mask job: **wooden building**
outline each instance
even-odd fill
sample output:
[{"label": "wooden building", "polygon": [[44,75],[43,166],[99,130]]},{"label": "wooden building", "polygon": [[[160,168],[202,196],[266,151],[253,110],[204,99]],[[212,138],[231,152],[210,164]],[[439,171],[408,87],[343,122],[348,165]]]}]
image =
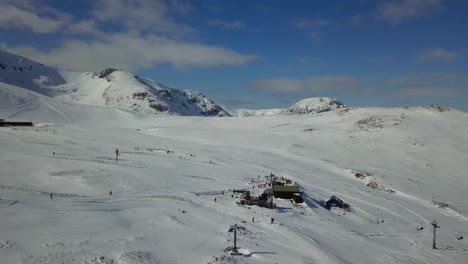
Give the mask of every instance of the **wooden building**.
[{"label": "wooden building", "polygon": [[273,185],[273,194],[275,198],[281,198],[290,199],[294,198],[295,194],[297,195],[298,193],[300,196],[300,190],[298,186],[293,186],[277,185]]},{"label": "wooden building", "polygon": [[325,206],[328,208],[336,207],[340,208],[344,208],[345,209],[349,208],[349,205],[344,202],[344,201],[337,197],[338,196],[333,195],[326,201],[325,202]]}]

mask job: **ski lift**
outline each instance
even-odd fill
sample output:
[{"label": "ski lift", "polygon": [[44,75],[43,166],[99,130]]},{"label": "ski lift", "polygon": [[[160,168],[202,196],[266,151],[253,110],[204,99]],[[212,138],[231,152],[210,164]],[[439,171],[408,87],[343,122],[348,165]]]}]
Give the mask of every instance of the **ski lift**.
[{"label": "ski lift", "polygon": [[419,231],[422,231],[424,228],[422,225],[418,224],[416,228],[418,232]]},{"label": "ski lift", "polygon": [[461,232],[460,231],[457,235],[457,239],[460,240],[464,239],[463,238],[463,236]]}]

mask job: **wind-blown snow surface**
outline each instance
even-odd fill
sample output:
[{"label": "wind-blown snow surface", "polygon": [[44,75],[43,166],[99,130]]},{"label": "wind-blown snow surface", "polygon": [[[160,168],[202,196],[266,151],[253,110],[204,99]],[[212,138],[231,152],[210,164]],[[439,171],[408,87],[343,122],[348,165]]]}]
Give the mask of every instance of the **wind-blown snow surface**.
[{"label": "wind-blown snow surface", "polygon": [[[0,128],[0,184],[17,188],[0,190],[0,263],[370,263],[468,263],[468,240],[456,240],[457,232],[466,232],[468,212],[466,165],[468,161],[468,114],[454,110],[440,112],[434,108],[385,109],[381,108],[341,109],[315,115],[227,118],[181,117],[145,114],[65,103],[39,95],[31,99],[0,110],[0,117],[30,118],[43,121],[42,126],[18,128]],[[301,187],[306,203],[300,209],[286,200],[275,200],[278,209],[238,206],[228,189],[253,188],[251,179],[271,173],[293,179]],[[231,224],[244,225],[248,232],[239,236],[238,245],[243,256],[227,257],[223,261],[211,261],[226,254],[232,245],[233,234],[227,232]],[[323,209],[320,201],[335,194],[351,205],[351,212]],[[435,219],[439,222],[437,250],[432,250],[432,231],[429,223]],[[47,192],[81,195],[83,197],[49,197]],[[431,204],[432,200],[449,204],[449,208],[443,209]],[[376,182],[380,188],[373,189],[366,186],[366,182]],[[116,147],[120,152],[118,164],[113,160]],[[254,195],[264,190],[255,186]]]}]

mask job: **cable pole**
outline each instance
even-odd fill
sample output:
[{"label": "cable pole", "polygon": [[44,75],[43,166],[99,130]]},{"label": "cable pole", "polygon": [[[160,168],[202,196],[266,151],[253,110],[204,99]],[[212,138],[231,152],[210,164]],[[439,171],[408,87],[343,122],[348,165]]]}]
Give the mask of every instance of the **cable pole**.
[{"label": "cable pole", "polygon": [[234,235],[234,245],[231,252],[231,255],[239,255],[238,249],[237,246],[237,229],[240,227],[236,225],[238,224],[236,224],[230,227],[233,229]]},{"label": "cable pole", "polygon": [[436,249],[437,249],[436,244],[436,229],[439,228],[440,228],[440,227],[436,221],[434,219],[433,222],[431,224],[433,227],[433,247],[431,248]]}]

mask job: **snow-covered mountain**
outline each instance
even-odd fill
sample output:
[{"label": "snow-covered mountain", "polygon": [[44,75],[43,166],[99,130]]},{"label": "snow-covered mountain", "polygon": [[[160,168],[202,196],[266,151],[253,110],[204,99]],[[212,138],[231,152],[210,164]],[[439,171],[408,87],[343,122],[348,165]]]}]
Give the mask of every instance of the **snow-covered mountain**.
[{"label": "snow-covered mountain", "polygon": [[[47,96],[74,102],[99,106],[107,106],[145,113],[164,113],[188,116],[231,116],[228,112],[201,93],[193,90],[184,90],[167,87],[152,80],[140,77],[124,71],[110,68],[97,72],[89,72],[81,73],[65,71],[46,66],[23,57],[0,50],[0,83],[3,83],[23,88]],[[5,87],[0,85],[0,95],[6,96]],[[1,101],[7,101],[4,97]]]},{"label": "snow-covered mountain", "polygon": [[288,108],[282,109],[262,109],[258,110],[244,109],[238,109],[231,112],[234,116],[261,116],[284,115],[293,115],[312,114],[324,112],[346,107],[343,103],[335,98],[329,97],[316,97],[314,98],[307,98],[299,101],[293,105]]},{"label": "snow-covered mountain", "polygon": [[337,109],[345,107],[343,103],[334,98],[328,97],[318,97],[316,98],[309,98],[301,100],[290,107],[281,111],[281,114],[294,114],[292,115],[302,114],[319,113]]},{"label": "snow-covered mountain", "polygon": [[65,80],[57,69],[33,61],[27,58],[4,51],[0,49],[0,83],[3,83],[24,88],[47,96],[56,96],[56,91],[52,87],[59,85],[67,84]]}]

